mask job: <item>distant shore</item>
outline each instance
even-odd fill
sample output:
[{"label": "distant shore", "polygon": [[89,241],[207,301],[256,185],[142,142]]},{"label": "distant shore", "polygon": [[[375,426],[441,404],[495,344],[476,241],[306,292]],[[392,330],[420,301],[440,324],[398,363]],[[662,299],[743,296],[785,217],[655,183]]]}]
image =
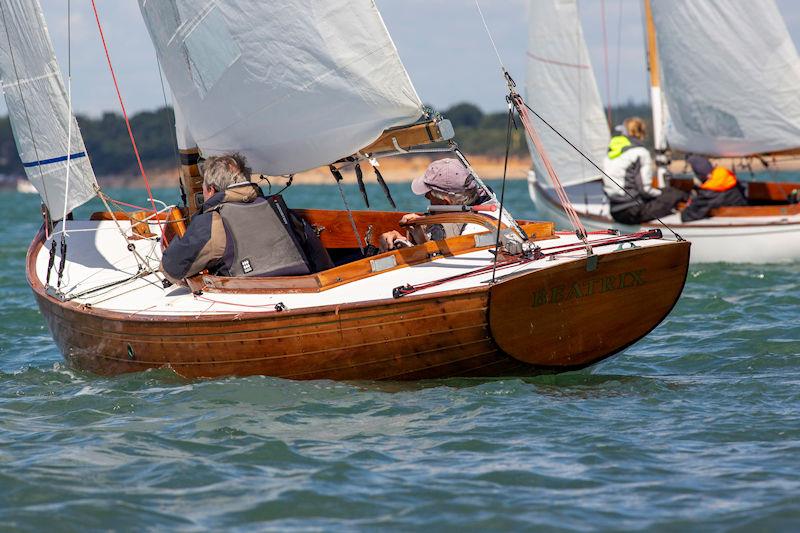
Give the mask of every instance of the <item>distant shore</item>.
[{"label": "distant shore", "polygon": [[[407,182],[424,173],[426,167],[431,161],[447,156],[441,153],[438,157],[417,155],[413,156],[388,158],[380,161],[380,171],[386,181],[398,183]],[[504,168],[504,159],[486,156],[474,156],[469,158],[471,164],[480,177],[487,179],[501,179]],[[165,169],[156,169],[148,171],[148,178],[152,187],[159,188],[171,188],[178,184],[179,169],[174,167]],[[142,177],[137,174],[125,174],[99,177],[100,185],[106,188],[138,188],[143,186]],[[297,174],[294,180],[295,185],[333,184],[333,180],[326,166]],[[511,180],[519,180],[526,179],[531,165],[531,159],[527,157],[511,157],[508,162],[507,177]],[[800,159],[786,158],[775,164],[769,161],[779,172],[800,172]],[[736,172],[747,180],[747,170],[742,167],[738,159],[719,159],[717,163],[730,167],[736,167]],[[692,173],[683,159],[671,162],[670,171],[676,174]],[[342,171],[346,182],[356,182],[353,168]],[[764,172],[768,170],[759,162],[753,161],[753,172]],[[364,164],[364,177],[373,180],[372,171],[369,164]],[[2,184],[14,189],[16,181],[7,180]],[[275,183],[282,183],[282,177],[270,178]]]},{"label": "distant shore", "polygon": [[[382,175],[387,182],[407,182],[422,174],[431,161],[445,157],[444,153],[437,157],[417,156],[388,158],[380,161],[379,166]],[[470,163],[479,176],[488,179],[499,179],[503,176],[504,159],[484,156],[469,157]],[[300,185],[333,184],[333,179],[327,167],[321,167],[295,175],[293,184]],[[177,168],[148,171],[148,179],[152,187],[159,188],[174,187],[177,183],[179,172]],[[113,188],[135,188],[143,186],[141,175],[117,175],[98,178],[102,186]],[[530,158],[516,157],[509,159],[507,174],[508,179],[525,179],[531,164]],[[355,172],[350,168],[341,172],[346,182],[355,182]],[[369,164],[363,164],[364,176],[372,179],[372,171]],[[282,177],[270,178],[281,184]]]}]

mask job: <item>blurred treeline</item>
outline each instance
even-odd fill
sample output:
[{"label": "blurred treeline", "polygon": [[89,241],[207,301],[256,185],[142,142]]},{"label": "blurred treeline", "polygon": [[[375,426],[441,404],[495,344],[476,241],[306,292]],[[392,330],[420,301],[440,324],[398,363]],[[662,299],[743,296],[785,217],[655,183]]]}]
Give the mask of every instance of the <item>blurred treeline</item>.
[{"label": "blurred treeline", "polygon": [[[79,125],[96,174],[102,176],[136,174],[137,163],[131,147],[127,129],[121,115],[109,112],[98,118],[78,116]],[[507,112],[484,113],[479,107],[469,103],[461,103],[439,111],[454,124],[456,139],[464,151],[471,155],[483,155],[495,157],[504,157],[506,142]],[[155,111],[140,112],[131,117],[131,124],[142,160],[147,169],[163,169],[176,167],[178,163],[175,147],[173,112],[171,108],[162,108]],[[23,169],[16,150],[8,118],[0,116],[0,174],[18,176],[23,175]],[[650,122],[650,105],[629,103],[612,109],[612,117],[615,124],[620,122],[627,116],[638,115]],[[512,130],[511,155],[527,157],[527,148],[523,132],[521,128]]]}]

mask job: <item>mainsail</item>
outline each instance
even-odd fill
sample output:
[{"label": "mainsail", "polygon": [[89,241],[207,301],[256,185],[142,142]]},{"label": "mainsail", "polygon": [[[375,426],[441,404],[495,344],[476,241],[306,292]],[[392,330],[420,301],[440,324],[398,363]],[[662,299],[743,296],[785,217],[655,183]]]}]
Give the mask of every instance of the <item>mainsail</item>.
[{"label": "mainsail", "polygon": [[245,155],[255,171],[276,175],[293,173],[323,165],[353,154],[376,139],[385,129],[414,122],[422,115],[422,104],[404,68],[373,0],[274,0],[259,2],[244,0],[139,0],[140,8],[162,64],[176,103],[181,107],[185,127],[205,157],[237,150]]},{"label": "mainsail", "polygon": [[[39,193],[54,219],[60,219],[65,211],[69,212],[94,197],[96,181],[76,120],[70,113],[66,91],[38,0],[0,0],[0,78],[18,151],[29,179]],[[67,173],[67,160],[70,167]]]},{"label": "mainsail", "polygon": [[666,138],[671,149],[717,156],[738,156],[785,151],[800,148],[800,59],[782,18],[773,0],[720,0],[700,2],[693,0],[673,0],[669,2],[652,2],[663,89],[669,113],[666,125]]},{"label": "mainsail", "polygon": [[[535,111],[597,163],[603,159],[609,140],[609,131],[583,35],[576,0],[530,0],[528,60],[526,87],[526,99]],[[566,185],[589,181],[598,178],[598,171],[587,162],[537,118],[537,127],[559,179]],[[531,150],[537,177],[547,180],[547,174],[535,150]]]}]

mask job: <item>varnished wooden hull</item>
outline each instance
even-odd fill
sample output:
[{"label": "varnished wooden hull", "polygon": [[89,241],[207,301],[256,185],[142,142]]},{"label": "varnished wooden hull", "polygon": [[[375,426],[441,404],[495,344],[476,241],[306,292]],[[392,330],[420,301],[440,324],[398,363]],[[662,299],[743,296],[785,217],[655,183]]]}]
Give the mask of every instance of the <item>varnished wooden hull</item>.
[{"label": "varnished wooden hull", "polygon": [[[356,304],[290,311],[202,317],[142,317],[83,307],[50,297],[33,274],[29,257],[29,279],[42,313],[65,360],[77,369],[108,375],[167,367],[188,378],[239,375],[264,375],[295,379],[378,380],[406,380],[469,376],[529,375],[583,368],[606,358],[644,336],[667,315],[679,296],[685,280],[689,249],[688,242],[604,254],[593,271],[587,271],[586,260],[570,263],[567,268],[547,269],[504,279],[496,286]],[[597,289],[582,297],[567,298],[563,288],[592,282]],[[603,278],[621,279],[618,290],[603,290]],[[625,273],[640,271],[633,282]],[[643,312],[641,301],[648,301],[647,312]]]}]

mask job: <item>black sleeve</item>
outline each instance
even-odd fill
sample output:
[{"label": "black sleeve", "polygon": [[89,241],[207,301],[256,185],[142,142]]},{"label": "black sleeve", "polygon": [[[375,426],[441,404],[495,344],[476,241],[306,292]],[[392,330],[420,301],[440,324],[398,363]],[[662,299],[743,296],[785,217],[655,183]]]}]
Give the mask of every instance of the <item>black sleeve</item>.
[{"label": "black sleeve", "polygon": [[211,237],[212,213],[205,213],[194,217],[183,237],[174,239],[169,244],[168,248],[164,251],[162,259],[162,269],[173,278],[182,279],[188,275],[191,268],[200,253],[209,241]]}]

